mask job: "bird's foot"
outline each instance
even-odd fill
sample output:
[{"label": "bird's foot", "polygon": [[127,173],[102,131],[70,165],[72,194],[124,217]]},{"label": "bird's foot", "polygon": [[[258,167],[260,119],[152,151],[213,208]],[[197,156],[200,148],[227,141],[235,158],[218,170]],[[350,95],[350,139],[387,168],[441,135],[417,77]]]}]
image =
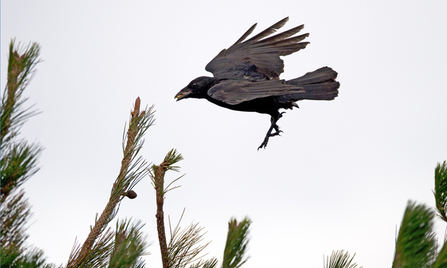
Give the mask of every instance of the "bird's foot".
[{"label": "bird's foot", "polygon": [[[280,135],[283,131],[280,130],[278,125],[276,123],[282,116],[283,113],[285,113],[285,112],[281,112],[277,117],[271,117],[271,125],[262,143],[258,148],[258,150],[261,148],[266,148],[267,145],[270,137],[276,136]],[[275,131],[273,134],[272,131],[275,130]]]},{"label": "bird's foot", "polygon": [[270,137],[277,136],[278,136],[284,131],[281,131],[277,125],[275,125],[272,127],[276,130],[275,131],[274,133],[271,133],[271,131],[265,136],[264,140],[260,146],[259,146],[257,150],[259,150],[261,148],[266,148],[267,145]]},{"label": "bird's foot", "polygon": [[259,149],[264,148],[266,148],[269,138],[269,136],[266,136],[263,142],[262,143],[257,149],[259,152]]}]

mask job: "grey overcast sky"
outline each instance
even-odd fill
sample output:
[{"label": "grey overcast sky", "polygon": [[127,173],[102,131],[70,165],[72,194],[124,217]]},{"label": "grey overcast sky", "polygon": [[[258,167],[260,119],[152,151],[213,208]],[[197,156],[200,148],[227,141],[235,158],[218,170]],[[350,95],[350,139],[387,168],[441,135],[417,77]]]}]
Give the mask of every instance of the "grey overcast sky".
[{"label": "grey overcast sky", "polygon": [[[8,46],[12,38],[24,45],[34,41],[40,43],[42,63],[26,92],[29,105],[34,104],[42,113],[28,121],[22,130],[22,137],[46,147],[40,159],[41,170],[24,185],[34,213],[29,230],[29,242],[43,249],[49,261],[57,264],[66,263],[75,238],[84,241],[97,213],[104,208],[113,182],[119,172],[122,133],[135,99],[139,96],[144,105],[155,105],[156,124],[147,133],[145,145],[141,153],[149,162],[160,163],[170,148],[176,148],[184,157],[179,174],[168,174],[168,181],[186,173],[179,183],[183,186],[167,195],[165,213],[176,223],[185,206],[184,227],[194,220],[206,229],[205,241],[211,240],[208,257],[222,258],[228,219],[248,216],[253,220],[249,253],[251,257],[244,267],[323,267],[323,254],[330,255],[333,250],[344,249],[356,254],[355,260],[366,267],[389,267],[393,261],[396,233],[409,199],[433,206],[432,191],[436,164],[447,159],[447,2],[443,0],[415,1],[352,1],[239,1],[18,1],[1,2],[1,87],[5,87]],[[339,72],[340,96],[331,102],[302,101],[299,109],[289,110],[278,123],[284,133],[271,139],[266,150],[256,150],[269,127],[269,116],[260,114],[236,112],[218,107],[204,100],[174,101],[174,95],[195,77],[208,74],[203,68],[219,51],[231,45],[254,23],[258,23],[256,33],[287,16],[291,17],[284,30],[304,23],[311,43],[306,49],[285,58],[285,71],[281,78],[290,79],[328,65]],[[148,176],[135,187],[138,199],[123,201],[118,216],[139,218],[146,223],[144,230],[152,244],[149,249],[152,254],[146,258],[148,267],[161,267],[155,223],[155,198]],[[445,226],[437,219],[439,242],[444,239]]]}]

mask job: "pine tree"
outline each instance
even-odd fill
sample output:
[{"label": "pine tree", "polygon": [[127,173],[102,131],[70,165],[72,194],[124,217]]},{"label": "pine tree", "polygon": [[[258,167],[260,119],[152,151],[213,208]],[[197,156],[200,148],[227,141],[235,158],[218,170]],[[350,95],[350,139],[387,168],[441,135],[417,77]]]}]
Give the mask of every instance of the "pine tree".
[{"label": "pine tree", "polygon": [[[409,201],[406,208],[396,242],[395,255],[393,263],[393,268],[432,267],[432,268],[447,267],[447,247],[445,241],[439,253],[437,250],[436,236],[433,230],[434,223],[435,211],[423,204],[418,204],[413,201]],[[435,172],[435,186],[434,193],[436,204],[436,208],[439,218],[447,223],[446,211],[447,213],[447,168],[445,160],[442,164],[438,163]]]},{"label": "pine tree", "polygon": [[26,140],[18,138],[22,125],[37,112],[23,106],[27,99],[23,97],[23,93],[35,73],[35,67],[39,61],[40,46],[36,43],[31,44],[24,48],[17,44],[12,40],[9,47],[7,82],[1,101],[1,135],[0,139],[1,145],[1,238],[1,267],[51,267],[45,264],[42,250],[26,246],[27,233],[26,235],[27,222],[31,215],[30,205],[21,186],[34,174],[38,171],[37,161],[42,149],[39,144],[30,144]]}]

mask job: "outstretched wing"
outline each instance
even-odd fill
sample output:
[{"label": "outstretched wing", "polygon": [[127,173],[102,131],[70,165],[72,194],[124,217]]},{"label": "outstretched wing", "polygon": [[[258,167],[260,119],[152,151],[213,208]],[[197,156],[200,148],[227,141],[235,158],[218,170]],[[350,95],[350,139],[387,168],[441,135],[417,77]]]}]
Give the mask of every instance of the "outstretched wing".
[{"label": "outstretched wing", "polygon": [[302,93],[305,92],[301,86],[285,84],[285,80],[271,80],[255,82],[240,80],[224,80],[209,89],[207,94],[212,98],[221,101],[230,105],[236,105],[248,101],[260,98]]},{"label": "outstretched wing", "polygon": [[264,79],[278,79],[280,74],[284,71],[284,64],[280,57],[288,55],[306,47],[309,42],[299,42],[309,36],[309,34],[305,34],[293,37],[297,33],[304,28],[304,24],[273,36],[265,38],[284,26],[288,20],[288,16],[255,36],[245,41],[244,40],[252,33],[256,26],[256,23],[246,32],[230,47],[221,51],[215,58],[208,63],[205,69],[213,74],[215,78],[223,78],[255,80]]}]

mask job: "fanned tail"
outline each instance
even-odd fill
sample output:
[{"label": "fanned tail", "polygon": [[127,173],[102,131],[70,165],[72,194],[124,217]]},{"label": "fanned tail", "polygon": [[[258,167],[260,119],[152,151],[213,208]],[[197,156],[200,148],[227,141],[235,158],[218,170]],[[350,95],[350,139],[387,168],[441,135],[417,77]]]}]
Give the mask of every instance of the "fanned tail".
[{"label": "fanned tail", "polygon": [[280,102],[295,101],[307,99],[310,100],[332,100],[338,96],[338,89],[340,85],[336,80],[337,74],[334,70],[328,67],[323,67],[312,72],[307,73],[301,77],[286,81],[286,84],[301,86],[305,92],[295,94],[285,95],[281,96]]}]

